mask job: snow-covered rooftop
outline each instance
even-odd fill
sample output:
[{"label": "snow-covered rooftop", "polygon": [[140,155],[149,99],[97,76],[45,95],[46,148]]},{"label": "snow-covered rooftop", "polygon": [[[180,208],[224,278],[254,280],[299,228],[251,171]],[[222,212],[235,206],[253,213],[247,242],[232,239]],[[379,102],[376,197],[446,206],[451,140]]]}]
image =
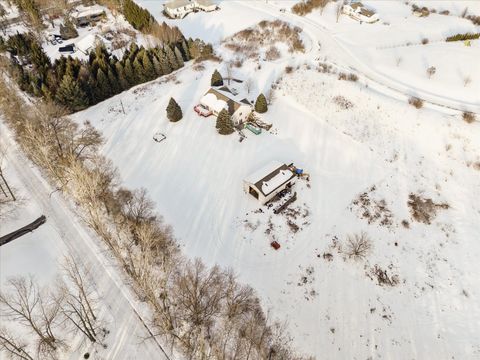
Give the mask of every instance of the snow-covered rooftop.
[{"label": "snow-covered rooftop", "polygon": [[218,99],[215,95],[211,93],[208,93],[202,97],[200,101],[201,104],[216,112],[219,112],[224,109],[228,109],[228,105],[227,104],[224,100]]},{"label": "snow-covered rooftop", "polygon": [[99,15],[105,12],[105,10],[102,6],[96,5],[88,6],[88,7],[81,5],[80,6],[79,5],[73,13],[72,11],[71,17],[75,18],[79,18],[91,16]]},{"label": "snow-covered rooftop", "polygon": [[192,4],[192,1],[190,0],[171,0],[173,1],[166,2],[164,5],[164,7],[171,9],[175,9]]},{"label": "snow-covered rooftop", "polygon": [[268,195],[273,191],[290,179],[295,176],[293,172],[289,170],[287,165],[278,161],[272,161],[266,165],[262,168],[258,170],[243,180],[246,182],[255,185],[264,195]]}]

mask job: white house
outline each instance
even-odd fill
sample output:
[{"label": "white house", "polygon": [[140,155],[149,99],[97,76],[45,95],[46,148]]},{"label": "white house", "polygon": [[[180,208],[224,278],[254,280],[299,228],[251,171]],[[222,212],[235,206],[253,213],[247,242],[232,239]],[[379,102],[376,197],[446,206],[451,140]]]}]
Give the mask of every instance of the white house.
[{"label": "white house", "polygon": [[167,15],[172,18],[182,18],[186,16],[189,12],[203,11],[207,12],[216,10],[217,8],[216,4],[210,0],[172,0],[165,3],[164,6],[164,10]]},{"label": "white house", "polygon": [[292,172],[289,166],[283,163],[277,161],[273,161],[244,179],[243,183],[244,191],[259,200],[262,205],[273,199],[278,193],[286,189],[290,189],[295,184],[296,176],[294,172]]},{"label": "white house", "polygon": [[249,101],[245,98],[241,99],[237,96],[226,86],[222,86],[217,88],[210,88],[200,100],[201,105],[212,112],[216,117],[223,108],[228,111],[235,126],[247,120],[249,115],[253,111],[253,107]]},{"label": "white house", "polygon": [[98,45],[103,45],[108,49],[106,50],[112,51],[111,42],[106,39],[103,37],[97,34],[88,34],[80,40],[75,44],[77,49],[84,53],[88,55],[90,51],[95,49]]},{"label": "white house", "polygon": [[70,15],[75,24],[79,26],[85,26],[90,25],[102,19],[105,15],[105,9],[98,5],[94,5],[86,7],[87,6],[79,5]]},{"label": "white house", "polygon": [[343,5],[342,12],[347,15],[360,22],[373,23],[379,20],[378,15],[371,9],[366,8],[361,2],[350,2],[350,3]]}]

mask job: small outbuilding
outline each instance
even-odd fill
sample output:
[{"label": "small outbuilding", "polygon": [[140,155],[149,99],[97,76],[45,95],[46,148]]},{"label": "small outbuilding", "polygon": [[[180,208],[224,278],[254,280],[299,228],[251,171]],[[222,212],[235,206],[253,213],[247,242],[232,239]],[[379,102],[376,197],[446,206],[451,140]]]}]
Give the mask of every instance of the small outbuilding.
[{"label": "small outbuilding", "polygon": [[290,189],[295,183],[297,177],[295,173],[291,171],[291,167],[283,163],[277,161],[273,161],[244,179],[243,185],[244,187],[244,191],[259,200],[262,205],[265,204],[274,198],[277,194],[286,189]]},{"label": "small outbuilding", "polygon": [[70,15],[74,23],[78,26],[83,27],[87,26],[92,25],[99,21],[106,16],[104,8],[98,5],[88,6],[79,5]]}]

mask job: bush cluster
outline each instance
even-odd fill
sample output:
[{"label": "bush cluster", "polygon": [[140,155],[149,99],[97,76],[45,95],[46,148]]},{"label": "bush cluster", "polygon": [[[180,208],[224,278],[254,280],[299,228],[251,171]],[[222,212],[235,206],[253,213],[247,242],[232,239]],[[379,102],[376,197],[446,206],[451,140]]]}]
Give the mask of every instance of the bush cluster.
[{"label": "bush cluster", "polygon": [[462,33],[464,34],[459,33],[452,36],[447,37],[446,40],[447,42],[462,41],[478,39],[480,38],[480,33]]}]

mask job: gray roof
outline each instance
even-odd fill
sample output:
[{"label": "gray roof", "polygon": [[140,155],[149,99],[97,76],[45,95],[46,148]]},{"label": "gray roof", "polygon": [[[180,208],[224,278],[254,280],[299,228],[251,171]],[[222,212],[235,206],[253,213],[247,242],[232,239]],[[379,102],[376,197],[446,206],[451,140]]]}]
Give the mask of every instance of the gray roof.
[{"label": "gray roof", "polygon": [[173,0],[166,2],[164,5],[164,7],[172,9],[174,9],[179,8],[190,4],[193,2],[190,0]]}]

